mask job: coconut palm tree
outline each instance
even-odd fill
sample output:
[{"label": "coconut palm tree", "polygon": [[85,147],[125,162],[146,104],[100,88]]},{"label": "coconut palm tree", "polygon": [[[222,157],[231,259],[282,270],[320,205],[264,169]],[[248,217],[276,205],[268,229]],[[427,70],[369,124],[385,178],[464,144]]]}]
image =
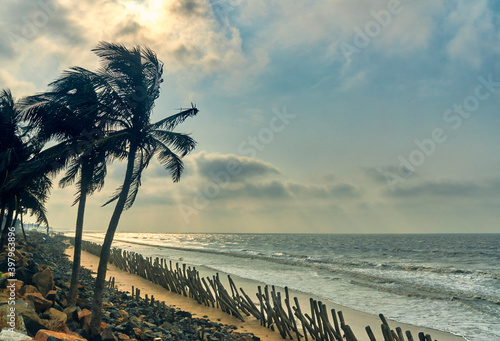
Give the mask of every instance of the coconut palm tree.
[{"label": "coconut palm tree", "polygon": [[76,302],[81,260],[81,248],[85,209],[87,197],[103,187],[107,169],[106,164],[110,161],[111,155],[108,150],[102,148],[103,143],[97,143],[104,138],[109,125],[109,115],[103,110],[100,99],[98,75],[83,68],[73,68],[63,73],[60,78],[50,84],[50,91],[28,97],[23,100],[25,117],[31,125],[37,132],[38,139],[44,143],[50,140],[57,142],[57,144],[41,153],[39,167],[55,175],[65,169],[67,171],[59,183],[60,188],[76,183],[77,190],[74,205],[78,203],[71,282],[68,299],[68,303],[73,306]]},{"label": "coconut palm tree", "polygon": [[160,85],[162,81],[163,65],[151,49],[139,46],[129,49],[122,45],[102,42],[93,51],[102,59],[103,67],[101,75],[106,84],[102,89],[109,104],[106,108],[115,112],[110,116],[117,117],[118,130],[110,133],[108,140],[113,146],[121,148],[127,161],[127,166],[123,183],[116,193],[106,204],[116,200],[116,204],[110,220],[101,251],[92,306],[92,317],[90,329],[92,335],[98,334],[100,329],[102,298],[111,246],[122,212],[133,205],[141,183],[142,172],[148,166],[151,159],[156,156],[158,160],[170,172],[174,182],[179,181],[183,170],[183,163],[181,158],[193,150],[196,143],[190,136],[172,131],[175,127],[186,119],[197,114],[198,110],[194,105],[155,123],[151,123],[150,120],[155,101],[159,95]]},{"label": "coconut palm tree", "polygon": [[19,203],[23,200],[23,207],[27,209],[37,217],[37,223],[44,223],[48,224],[46,214],[45,205],[51,185],[50,181],[44,173],[36,172],[28,173],[26,166],[41,149],[41,145],[37,143],[22,125],[21,110],[9,90],[0,90],[0,201],[1,213],[0,222],[4,220],[6,214],[6,223],[2,230],[0,242],[2,249],[7,240],[8,228],[14,224],[21,209]]}]

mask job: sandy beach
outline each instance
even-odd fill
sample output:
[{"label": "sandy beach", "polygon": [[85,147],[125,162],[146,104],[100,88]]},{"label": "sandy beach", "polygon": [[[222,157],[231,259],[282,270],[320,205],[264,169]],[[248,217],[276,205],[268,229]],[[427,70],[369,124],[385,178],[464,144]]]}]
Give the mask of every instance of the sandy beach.
[{"label": "sandy beach", "polygon": [[[169,305],[188,311],[197,317],[205,316],[211,320],[225,324],[238,326],[240,331],[252,333],[264,340],[283,340],[278,332],[262,327],[254,317],[245,317],[245,323],[217,309],[201,305],[189,298],[171,292],[138,276],[121,270],[109,263],[107,277],[115,277],[115,284],[119,290],[130,292],[132,287],[139,288],[143,294],[147,292],[149,296],[154,295],[155,300],[165,301]],[[342,310],[346,321],[351,327],[359,341],[369,340],[364,328],[369,325],[378,339],[383,339],[380,329],[381,322],[378,316],[361,312],[328,302],[312,295],[291,291],[291,297],[297,297],[303,309],[309,306],[309,297],[324,302],[328,309]],[[389,320],[389,324],[394,328],[399,325],[403,331],[410,330],[415,338],[420,331],[431,335],[433,339],[441,341],[456,341],[465,339],[458,336],[436,330],[409,325]],[[265,284],[233,276],[232,277],[237,286],[243,288],[252,298],[257,290],[257,286]],[[82,266],[93,271],[97,270],[99,258],[87,252],[82,252]],[[210,269],[197,267],[201,277],[212,276],[215,272]],[[70,246],[65,252],[71,258],[74,250]],[[226,275],[222,274],[221,279],[226,280]],[[224,286],[228,284],[223,282]]]}]

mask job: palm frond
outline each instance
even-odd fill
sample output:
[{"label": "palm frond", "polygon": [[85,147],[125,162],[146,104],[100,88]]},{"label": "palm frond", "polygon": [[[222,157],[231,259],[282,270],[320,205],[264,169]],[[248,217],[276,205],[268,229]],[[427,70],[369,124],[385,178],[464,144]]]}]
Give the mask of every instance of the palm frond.
[{"label": "palm frond", "polygon": [[76,178],[80,172],[81,168],[81,163],[76,160],[72,160],[64,176],[60,179],[59,183],[59,187],[64,188],[73,184],[74,183]]},{"label": "palm frond", "polygon": [[185,156],[193,150],[196,146],[196,141],[187,134],[178,133],[170,131],[160,130],[151,130],[151,136],[160,141],[171,149],[177,153],[180,153],[181,157]]},{"label": "palm frond", "polygon": [[183,161],[180,157],[169,149],[168,146],[158,141],[158,145],[157,158],[160,163],[165,167],[165,169],[169,170],[173,181],[176,182],[180,181],[181,176],[184,169]]},{"label": "palm frond", "polygon": [[188,118],[197,115],[198,111],[199,111],[193,103],[191,103],[191,108],[183,109],[178,113],[170,116],[151,125],[151,129],[161,129],[172,130],[179,124],[183,122]]},{"label": "palm frond", "polygon": [[31,216],[35,216],[37,218],[36,223],[39,224],[44,224],[47,226],[49,226],[47,215],[47,211],[44,202],[40,202],[37,198],[32,195],[28,194],[28,195],[23,196],[22,202],[22,206],[29,211]]}]

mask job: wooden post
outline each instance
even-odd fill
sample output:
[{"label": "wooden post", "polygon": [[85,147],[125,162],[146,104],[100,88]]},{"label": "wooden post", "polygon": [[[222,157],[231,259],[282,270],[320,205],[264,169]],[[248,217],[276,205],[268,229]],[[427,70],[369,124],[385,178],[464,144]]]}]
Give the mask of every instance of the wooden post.
[{"label": "wooden post", "polygon": [[389,327],[389,325],[386,319],[383,314],[379,314],[379,318],[380,318],[383,324]]},{"label": "wooden post", "polygon": [[345,324],[345,323],[342,311],[338,311],[338,313],[337,313],[340,321],[340,325],[342,329],[343,327]]},{"label": "wooden post", "polygon": [[350,341],[358,341],[349,325],[345,325],[342,327],[347,337],[347,340]]},{"label": "wooden post", "polygon": [[336,331],[336,335],[337,339],[341,341],[342,340],[342,336],[340,330],[338,321],[337,316],[335,309],[331,309],[331,312],[334,323],[335,331]]},{"label": "wooden post", "polygon": [[264,313],[264,306],[262,294],[261,286],[258,286],[258,291],[257,296],[259,300],[261,316],[260,324],[264,326],[265,328],[266,324],[266,317]]},{"label": "wooden post", "polygon": [[371,326],[366,326],[365,329],[370,339],[370,341],[376,341],[376,339],[370,327]]},{"label": "wooden post", "polygon": [[304,335],[305,340],[308,341],[307,331],[307,327],[306,322],[302,314],[302,312],[297,297],[294,297],[295,307],[295,314],[299,319],[301,323],[303,329]]},{"label": "wooden post", "polygon": [[400,327],[396,327],[396,332],[400,341],[404,341],[404,336],[401,328]]},{"label": "wooden post", "polygon": [[390,329],[388,325],[384,323],[381,326],[382,333],[385,341],[393,341],[393,337]]}]

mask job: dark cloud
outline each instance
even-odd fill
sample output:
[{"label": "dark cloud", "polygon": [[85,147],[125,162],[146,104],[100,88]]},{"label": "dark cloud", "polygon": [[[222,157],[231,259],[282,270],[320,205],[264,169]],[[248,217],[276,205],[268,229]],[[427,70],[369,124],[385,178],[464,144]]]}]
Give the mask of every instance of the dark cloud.
[{"label": "dark cloud", "polygon": [[225,182],[244,182],[252,178],[280,174],[279,170],[272,165],[262,161],[230,154],[226,155],[201,153],[193,158],[197,165],[199,175],[210,179],[219,178]]},{"label": "dark cloud", "polygon": [[186,63],[194,60],[198,60],[202,58],[202,52],[198,49],[195,47],[189,47],[183,44],[176,48],[173,52],[173,54],[179,62],[184,63]]},{"label": "dark cloud", "polygon": [[470,182],[442,181],[438,182],[434,181],[429,181],[409,187],[401,187],[397,188],[392,191],[389,190],[385,192],[389,196],[400,198],[416,198],[424,196],[429,197],[464,198],[495,195],[495,196],[500,195],[500,179],[494,179],[482,183],[468,181]]},{"label": "dark cloud", "polygon": [[176,14],[186,17],[194,17],[192,16],[201,17],[209,17],[209,12],[206,5],[203,1],[197,0],[179,0],[172,5],[171,11]]},{"label": "dark cloud", "polygon": [[134,21],[130,21],[120,25],[122,26],[118,29],[117,36],[117,37],[132,36],[134,36],[138,34],[138,33],[142,28],[142,26],[138,23]]},{"label": "dark cloud", "polygon": [[295,196],[300,197],[310,197],[322,199],[333,198],[342,198],[340,199],[359,197],[360,195],[357,189],[353,186],[349,184],[344,183],[336,184],[330,184],[326,186],[321,186],[308,184],[296,183],[290,183],[287,187]]},{"label": "dark cloud", "polygon": [[329,188],[330,193],[335,197],[346,198],[358,197],[360,194],[357,189],[353,186],[349,184],[344,183],[342,184],[334,185]]},{"label": "dark cloud", "polygon": [[385,185],[394,181],[411,179],[417,177],[416,172],[412,171],[405,167],[388,166],[381,168],[365,168],[364,171],[365,175],[376,184],[385,184]]},{"label": "dark cloud", "polygon": [[57,43],[63,43],[69,46],[78,46],[85,41],[82,34],[82,28],[78,27],[75,23],[68,19],[69,10],[64,8],[55,0],[42,0],[38,1],[24,1],[12,2],[5,6],[0,15],[0,28],[3,33],[0,42],[0,53],[11,56],[15,53],[19,53],[25,44],[29,43],[36,40],[45,35],[47,35]]},{"label": "dark cloud", "polygon": [[285,198],[289,198],[290,195],[286,188],[284,184],[278,181],[270,181],[272,182],[257,184],[247,184],[243,187],[242,191],[246,196],[256,198],[269,198],[274,199]]}]

